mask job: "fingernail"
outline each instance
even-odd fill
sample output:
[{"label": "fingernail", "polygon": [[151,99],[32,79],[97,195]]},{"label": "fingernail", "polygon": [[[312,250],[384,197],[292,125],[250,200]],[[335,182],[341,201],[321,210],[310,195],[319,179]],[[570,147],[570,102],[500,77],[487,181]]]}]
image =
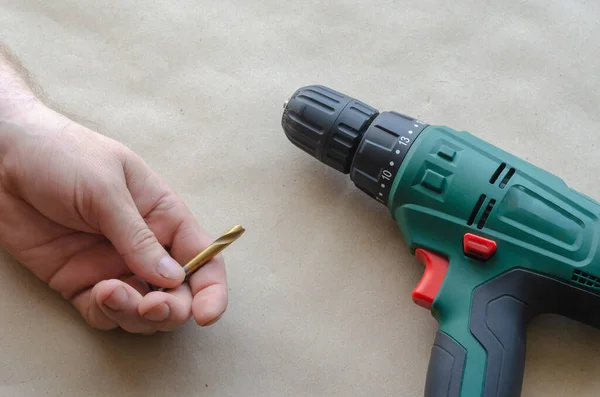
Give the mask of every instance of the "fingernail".
[{"label": "fingernail", "polygon": [[143,315],[144,318],[150,321],[156,322],[160,322],[165,320],[169,317],[170,311],[170,307],[165,303],[161,303],[151,309]]},{"label": "fingernail", "polygon": [[128,294],[126,290],[123,286],[118,286],[108,298],[104,300],[103,304],[113,310],[117,311],[122,310],[125,308],[128,298]]},{"label": "fingernail", "polygon": [[224,315],[221,315],[219,316],[213,320],[206,323],[201,326],[203,327],[208,327],[213,325],[217,323],[223,316]]},{"label": "fingernail", "polygon": [[162,276],[169,279],[179,280],[183,276],[184,272],[182,266],[175,261],[174,259],[169,256],[165,256],[160,260],[158,265],[157,272]]}]

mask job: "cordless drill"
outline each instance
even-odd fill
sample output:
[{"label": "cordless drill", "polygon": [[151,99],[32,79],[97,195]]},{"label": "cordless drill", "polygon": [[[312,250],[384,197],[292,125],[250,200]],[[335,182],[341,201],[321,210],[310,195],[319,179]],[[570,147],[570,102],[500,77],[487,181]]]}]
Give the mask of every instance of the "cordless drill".
[{"label": "cordless drill", "polygon": [[566,186],[563,180],[466,132],[427,123],[393,111],[380,111],[360,101],[326,87],[316,85],[299,88],[284,105],[282,126],[288,139],[296,146],[325,164],[349,176],[357,188],[387,207],[410,251],[425,267],[422,278],[412,293],[412,301],[430,311],[438,325],[427,371],[424,397],[520,397],[522,389],[525,358],[527,324],[536,314],[553,313],[600,328],[600,255],[598,251],[600,203]]}]

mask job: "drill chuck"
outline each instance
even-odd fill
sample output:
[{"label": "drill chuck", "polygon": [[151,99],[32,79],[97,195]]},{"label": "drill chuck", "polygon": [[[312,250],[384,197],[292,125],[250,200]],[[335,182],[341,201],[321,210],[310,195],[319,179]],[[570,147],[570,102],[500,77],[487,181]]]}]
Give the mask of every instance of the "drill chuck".
[{"label": "drill chuck", "polygon": [[392,183],[401,164],[413,142],[427,125],[413,118],[394,112],[382,112],[360,101],[326,87],[318,85],[312,85],[298,89],[285,104],[282,119],[282,127],[289,140],[296,146],[325,164],[345,174],[349,174],[351,179],[358,188],[381,203],[387,204]]}]

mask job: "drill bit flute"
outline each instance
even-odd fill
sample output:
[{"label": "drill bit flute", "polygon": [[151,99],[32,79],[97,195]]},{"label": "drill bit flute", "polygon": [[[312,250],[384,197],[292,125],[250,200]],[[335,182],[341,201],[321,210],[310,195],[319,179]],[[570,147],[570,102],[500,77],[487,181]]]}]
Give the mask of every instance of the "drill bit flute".
[{"label": "drill bit flute", "polygon": [[[194,273],[241,236],[246,230],[238,224],[217,239],[183,266],[185,273],[185,280],[187,281],[191,276]],[[160,288],[150,285],[149,286],[151,291],[165,291],[165,288]]]}]

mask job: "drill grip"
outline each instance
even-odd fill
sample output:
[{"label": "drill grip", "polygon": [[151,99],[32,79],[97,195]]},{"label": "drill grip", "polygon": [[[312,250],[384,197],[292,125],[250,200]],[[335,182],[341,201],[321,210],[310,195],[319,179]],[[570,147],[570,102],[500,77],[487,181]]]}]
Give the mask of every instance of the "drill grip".
[{"label": "drill grip", "polygon": [[438,331],[436,337],[431,353],[426,379],[425,390],[424,397],[459,397],[464,369],[466,352],[464,348],[443,332]]},{"label": "drill grip", "polygon": [[540,314],[553,313],[600,329],[600,294],[524,269],[515,269],[474,288],[468,317],[451,319],[454,326],[439,330],[432,348],[425,389],[424,397],[521,397],[525,363],[527,326],[530,320]]},{"label": "drill grip", "polygon": [[[529,306],[511,296],[504,295],[487,302],[483,316],[472,316],[472,327],[476,329],[482,344],[488,353],[485,375],[483,397],[519,397],[521,393],[525,361],[526,335],[526,325],[530,315]],[[425,388],[425,397],[463,397],[479,395],[474,393],[469,384],[464,384],[461,391],[467,351],[453,339],[444,333],[438,331],[434,345],[432,349]]]}]

